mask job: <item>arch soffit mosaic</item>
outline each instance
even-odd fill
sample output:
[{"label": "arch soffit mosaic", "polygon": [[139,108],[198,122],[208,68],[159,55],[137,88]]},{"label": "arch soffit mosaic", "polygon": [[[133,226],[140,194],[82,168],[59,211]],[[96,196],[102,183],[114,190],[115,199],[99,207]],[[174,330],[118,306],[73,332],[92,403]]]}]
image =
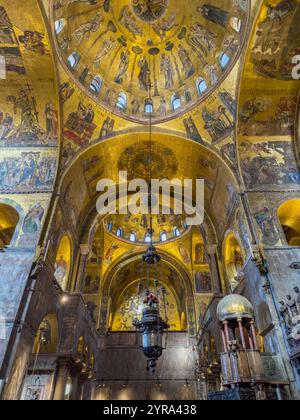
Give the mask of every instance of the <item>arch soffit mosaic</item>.
[{"label": "arch soffit mosaic", "polygon": [[[19,224],[15,233],[14,246],[33,249],[41,233],[51,198],[59,165],[60,129],[60,122],[61,110],[59,102],[57,75],[53,59],[51,44],[48,37],[47,26],[44,20],[42,11],[38,2],[31,0],[25,2],[18,0],[14,2],[4,0],[1,4],[0,10],[1,18],[0,54],[5,61],[5,78],[0,79],[1,97],[0,110],[1,114],[0,135],[1,140],[0,153],[0,163],[3,168],[6,164],[7,172],[0,184],[0,196],[2,201],[13,199],[22,210]],[[13,168],[16,174],[22,174],[13,178],[9,176]],[[36,216],[35,223],[29,227],[29,222]],[[23,166],[29,169],[22,173]]]},{"label": "arch soffit mosaic", "polygon": [[[147,135],[140,134],[135,137],[127,135],[106,141],[82,153],[66,174],[61,178],[60,189],[61,196],[66,197],[65,206],[73,199],[74,207],[78,206],[78,215],[84,216],[85,221],[88,214],[93,214],[97,198],[96,186],[99,179],[106,178],[112,179],[118,184],[119,170],[128,170],[128,179],[137,178],[147,179],[149,171],[147,160],[149,144]],[[213,222],[217,220],[215,214],[217,206],[225,206],[227,214],[232,203],[237,199],[238,189],[234,176],[224,162],[216,155],[202,146],[190,142],[190,149],[186,148],[181,138],[172,136],[165,136],[155,133],[153,137],[153,146],[155,167],[153,175],[159,179],[165,177],[169,179],[176,178],[182,179],[189,178],[193,179],[200,178],[206,180],[206,210]]]},{"label": "arch soffit mosaic", "polygon": [[[296,28],[300,17],[300,2],[291,0],[284,8],[284,1],[276,1],[271,4],[267,0],[263,0],[262,4],[250,39],[242,76],[238,104],[238,130],[237,143],[239,167],[246,190],[259,190],[262,183],[264,189],[277,189],[282,187],[291,189],[298,188],[300,183],[296,176],[298,169],[299,156],[295,157],[295,133],[298,129],[298,103],[300,87],[300,80],[293,80],[292,73],[294,65],[292,61],[293,57],[299,54],[299,32]],[[258,176],[266,165],[270,168],[262,179]],[[286,171],[281,171],[282,164],[286,166]]]},{"label": "arch soffit mosaic", "polygon": [[[141,263],[141,256],[144,254],[140,252],[137,252],[128,256],[115,261],[106,274],[104,278],[102,286],[102,290],[103,296],[111,296],[111,291],[113,287],[117,285],[118,280],[117,278],[119,273],[125,269],[128,265],[133,264]],[[172,284],[168,281],[168,286],[173,288],[174,292],[177,290],[176,296],[180,296],[180,291],[178,294],[178,286],[182,290],[184,290],[187,297],[193,297],[193,291],[190,277],[188,273],[176,259],[165,252],[161,252],[161,255],[163,263],[176,273],[180,281],[180,285]],[[127,285],[125,285],[123,288],[128,286]]]},{"label": "arch soffit mosaic", "polygon": [[[236,171],[235,144],[235,121],[236,107],[235,100],[239,76],[241,60],[238,60],[233,70],[231,65],[226,68],[226,78],[220,87],[214,86],[215,92],[211,92],[201,106],[196,106],[192,112],[188,113],[185,105],[180,111],[182,116],[172,112],[170,123],[160,124],[156,127],[161,133],[170,130],[174,133],[180,133],[181,138],[187,138],[212,148]],[[97,106],[82,89],[75,84],[69,72],[59,65],[58,70],[60,82],[60,89],[64,118],[64,142],[61,165],[61,172],[75,157],[80,155],[81,150],[105,139],[114,137],[125,133],[141,131],[141,125],[126,120],[123,113],[115,117],[101,105]],[[224,28],[223,24],[233,25],[239,22],[238,16],[241,12],[244,16],[248,14],[248,0],[222,2],[211,0],[211,7],[214,7],[212,15],[218,16],[221,20],[217,23],[208,19],[208,27],[213,32],[213,27],[218,32],[217,39]],[[94,12],[104,13],[105,4],[97,2],[92,6],[84,2],[71,3],[56,1],[51,4],[51,8],[54,3],[59,13],[64,13],[67,8],[71,17],[68,21],[72,21],[76,18],[83,20]],[[88,136],[78,133],[78,116],[83,114],[94,116],[93,127],[89,126],[85,133],[90,132]],[[214,130],[205,129],[208,119],[217,117],[214,111],[222,112],[218,117],[224,128],[218,135]],[[53,29],[55,25],[55,17],[48,11],[50,24]],[[255,12],[256,2],[251,11],[251,21]],[[206,24],[199,22],[202,30],[206,31]],[[198,9],[198,0],[195,0],[193,8]],[[222,8],[230,10],[229,14],[222,13]],[[91,36],[97,35],[98,28],[96,23],[96,32],[92,32]],[[170,7],[174,8],[174,0],[170,1]],[[104,32],[106,22],[100,22],[103,27]],[[87,31],[83,39],[87,36],[89,42],[90,38]],[[201,21],[204,16],[197,12]],[[168,13],[161,18],[167,17],[173,13]],[[242,25],[242,33],[247,25]],[[96,130],[100,131],[98,138]],[[56,35],[52,34],[55,42]],[[234,9],[234,16],[230,13]],[[234,66],[236,60],[231,62]],[[209,6],[208,1],[205,6]],[[224,19],[222,24],[222,15]],[[63,30],[59,35],[63,34]]]}]

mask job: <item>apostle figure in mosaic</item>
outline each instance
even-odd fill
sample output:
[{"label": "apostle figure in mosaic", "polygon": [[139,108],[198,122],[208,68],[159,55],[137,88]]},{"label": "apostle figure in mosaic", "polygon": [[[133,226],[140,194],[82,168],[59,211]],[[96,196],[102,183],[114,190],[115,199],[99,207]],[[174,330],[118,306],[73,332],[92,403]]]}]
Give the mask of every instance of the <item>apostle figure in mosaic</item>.
[{"label": "apostle figure in mosaic", "polygon": [[195,75],[195,69],[191,60],[189,54],[186,49],[185,50],[181,44],[179,44],[178,49],[178,54],[180,59],[183,66],[183,73],[185,74],[185,78],[187,79],[193,75],[194,73]]},{"label": "apostle figure in mosaic", "polygon": [[160,69],[163,74],[164,74],[165,78],[165,89],[172,89],[174,86],[174,71],[172,63],[170,58],[165,55],[167,54],[162,54]]},{"label": "apostle figure in mosaic", "polygon": [[150,76],[149,64],[146,58],[144,57],[139,61],[138,65],[140,68],[139,76],[138,77],[141,89],[147,91],[148,91],[149,87],[149,74]]},{"label": "apostle figure in mosaic", "polygon": [[116,46],[116,41],[113,37],[109,37],[111,38],[105,40],[103,44],[99,50],[94,61],[94,64],[96,68],[99,68],[103,61],[110,53],[110,52],[114,50]]},{"label": "apostle figure in mosaic", "polygon": [[115,83],[122,84],[127,71],[129,66],[130,60],[130,52],[127,50],[125,53],[124,50],[121,54],[119,67],[118,72],[115,78]]}]

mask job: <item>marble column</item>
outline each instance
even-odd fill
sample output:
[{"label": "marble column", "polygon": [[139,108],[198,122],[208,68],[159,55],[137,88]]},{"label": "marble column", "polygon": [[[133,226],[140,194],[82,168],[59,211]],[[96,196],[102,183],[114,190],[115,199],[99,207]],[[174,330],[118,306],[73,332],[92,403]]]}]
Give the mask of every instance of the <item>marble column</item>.
[{"label": "marble column", "polygon": [[244,333],[242,322],[242,319],[239,319],[237,320],[238,322],[239,329],[241,341],[243,350],[246,350],[246,345]]},{"label": "marble column", "polygon": [[210,258],[210,264],[212,283],[212,291],[215,293],[222,293],[222,288],[218,262],[217,251],[217,245],[213,245],[208,247],[207,252]]},{"label": "marble column", "polygon": [[72,386],[70,396],[70,400],[79,400],[80,389],[79,382],[79,378],[80,372],[78,368],[73,368],[71,371]]}]

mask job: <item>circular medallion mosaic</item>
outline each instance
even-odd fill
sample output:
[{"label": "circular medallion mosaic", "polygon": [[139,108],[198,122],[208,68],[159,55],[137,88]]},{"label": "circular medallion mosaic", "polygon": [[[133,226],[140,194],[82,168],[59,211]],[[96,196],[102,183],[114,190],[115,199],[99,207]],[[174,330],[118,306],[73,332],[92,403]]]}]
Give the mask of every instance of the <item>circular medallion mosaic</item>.
[{"label": "circular medallion mosaic", "polygon": [[153,22],[161,18],[166,12],[168,5],[169,0],[132,0],[132,7],[135,14],[138,18],[145,22]]},{"label": "circular medallion mosaic", "polygon": [[178,162],[172,150],[163,146],[156,142],[151,145],[152,148],[150,153],[150,143],[147,141],[143,141],[135,144],[125,149],[118,162],[118,167],[119,171],[128,171],[128,180],[139,179],[148,179],[151,171],[151,179],[172,179],[176,176],[178,169]]}]

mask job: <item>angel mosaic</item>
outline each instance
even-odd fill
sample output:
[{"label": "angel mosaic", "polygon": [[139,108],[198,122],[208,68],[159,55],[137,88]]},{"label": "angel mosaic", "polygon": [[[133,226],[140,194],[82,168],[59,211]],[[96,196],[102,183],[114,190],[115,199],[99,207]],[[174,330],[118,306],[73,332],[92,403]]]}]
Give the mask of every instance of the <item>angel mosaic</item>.
[{"label": "angel mosaic", "polygon": [[175,12],[168,18],[164,18],[158,22],[152,25],[152,26],[154,30],[161,39],[162,40],[164,40],[168,32],[172,30],[173,28],[178,26],[176,19],[177,19],[177,13]]},{"label": "angel mosaic", "polygon": [[84,39],[88,40],[90,37],[91,33],[95,32],[99,29],[101,24],[104,20],[103,16],[99,13],[94,16],[94,17],[91,21],[81,25],[76,29],[73,35],[76,44],[79,45],[84,41]]},{"label": "angel mosaic", "polygon": [[97,68],[99,68],[105,58],[115,49],[117,45],[117,41],[112,36],[104,41],[102,45],[99,49],[96,55],[94,62],[94,66]]},{"label": "angel mosaic", "polygon": [[115,83],[122,84],[127,72],[130,62],[130,52],[127,50],[126,52],[124,51],[121,53],[119,67],[118,71],[115,77]]},{"label": "angel mosaic", "polygon": [[122,22],[124,26],[128,31],[132,33],[135,39],[136,39],[136,35],[143,36],[144,34],[142,28],[140,28],[135,19],[132,12],[130,11],[129,6],[124,6],[120,13],[119,22]]}]

